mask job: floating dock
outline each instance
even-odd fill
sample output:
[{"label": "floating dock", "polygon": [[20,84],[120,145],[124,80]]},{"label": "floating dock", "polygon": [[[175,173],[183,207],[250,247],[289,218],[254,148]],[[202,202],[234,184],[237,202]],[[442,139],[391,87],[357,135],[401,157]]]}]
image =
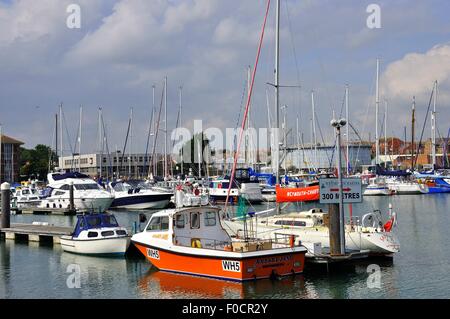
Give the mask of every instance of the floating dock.
[{"label": "floating dock", "polygon": [[64,216],[72,215],[72,216],[77,214],[76,210],[65,209],[53,208],[44,208],[32,207],[28,207],[26,208],[18,208],[10,209],[13,211],[17,214],[24,214],[45,215],[66,215]]},{"label": "floating dock", "polygon": [[7,228],[1,228],[0,233],[5,236],[6,239],[14,240],[20,238],[24,238],[31,242],[38,242],[42,241],[53,242],[53,244],[60,244],[60,237],[64,235],[69,235],[73,232],[71,227],[64,227],[42,224],[11,224],[11,227]]}]

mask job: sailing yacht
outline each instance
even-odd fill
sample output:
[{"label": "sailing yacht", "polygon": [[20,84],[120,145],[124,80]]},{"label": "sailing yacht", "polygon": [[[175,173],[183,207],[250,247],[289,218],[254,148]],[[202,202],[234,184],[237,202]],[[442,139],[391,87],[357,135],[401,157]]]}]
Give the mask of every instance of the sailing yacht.
[{"label": "sailing yacht", "polygon": [[395,178],[389,178],[391,179],[387,179],[387,184],[389,188],[394,194],[399,195],[416,195],[425,194],[429,193],[429,189],[427,185],[425,184],[418,183],[418,181],[414,180],[403,180]]},{"label": "sailing yacht", "polygon": [[[308,211],[300,212],[295,212],[278,215],[268,216],[260,216],[244,221],[240,218],[229,220],[224,222],[225,228],[231,233],[238,234],[242,234],[245,229],[257,229],[257,234],[259,238],[266,239],[275,239],[281,235],[287,236],[292,235],[296,235],[296,240],[301,241],[306,245],[309,243],[326,249],[330,247],[329,232],[329,218],[328,213],[319,208],[313,208]],[[346,225],[345,230],[345,241],[347,250],[368,250],[370,255],[374,256],[391,257],[400,250],[400,244],[398,238],[393,230],[397,223],[396,214],[390,210],[390,217],[387,221],[383,221],[380,213],[376,212],[368,213],[362,216],[360,220],[358,219]],[[311,256],[311,253],[306,256]]]}]

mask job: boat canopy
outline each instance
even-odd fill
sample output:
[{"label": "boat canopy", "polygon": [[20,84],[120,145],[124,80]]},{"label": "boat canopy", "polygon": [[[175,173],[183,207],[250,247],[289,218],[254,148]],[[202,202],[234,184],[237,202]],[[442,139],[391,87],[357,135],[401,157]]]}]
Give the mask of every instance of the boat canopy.
[{"label": "boat canopy", "polygon": [[409,176],[413,173],[402,170],[385,170],[379,165],[377,165],[376,168],[376,173],[377,175],[386,176]]},{"label": "boat canopy", "polygon": [[77,215],[77,223],[73,235],[74,237],[78,237],[81,231],[92,229],[101,228],[106,228],[117,227],[119,226],[114,215],[108,214],[89,214],[85,215]]},{"label": "boat canopy", "polygon": [[79,172],[67,172],[69,173],[57,174],[52,174],[52,178],[56,181],[58,181],[70,178],[75,179],[89,179],[91,178],[87,175],[83,174]]}]

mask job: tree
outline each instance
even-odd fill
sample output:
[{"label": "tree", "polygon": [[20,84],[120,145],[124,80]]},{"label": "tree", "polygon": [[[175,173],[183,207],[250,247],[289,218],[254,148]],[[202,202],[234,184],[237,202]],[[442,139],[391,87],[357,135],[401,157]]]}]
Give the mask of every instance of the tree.
[{"label": "tree", "polygon": [[25,180],[37,178],[38,179],[42,179],[46,177],[48,173],[49,165],[49,160],[53,159],[57,156],[51,149],[51,148],[45,145],[39,144],[33,149],[26,149],[22,147],[19,149],[20,167],[20,176],[21,180]]},{"label": "tree", "polygon": [[[206,170],[207,160],[210,161],[210,157],[213,153],[210,149],[209,144],[209,140],[203,133],[199,133],[194,135],[191,139],[183,145],[183,168],[184,172],[188,172],[190,168],[194,174],[198,176],[198,145],[201,145],[201,162],[202,176],[206,176]],[[181,149],[179,154],[181,157]]]}]

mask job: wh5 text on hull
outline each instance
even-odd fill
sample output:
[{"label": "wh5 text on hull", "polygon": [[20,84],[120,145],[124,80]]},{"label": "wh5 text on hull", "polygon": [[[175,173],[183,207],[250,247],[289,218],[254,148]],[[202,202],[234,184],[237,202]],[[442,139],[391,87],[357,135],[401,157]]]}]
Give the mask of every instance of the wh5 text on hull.
[{"label": "wh5 text on hull", "polygon": [[236,261],[222,260],[222,267],[224,271],[235,272],[241,272],[241,268],[240,263],[239,261]]}]

